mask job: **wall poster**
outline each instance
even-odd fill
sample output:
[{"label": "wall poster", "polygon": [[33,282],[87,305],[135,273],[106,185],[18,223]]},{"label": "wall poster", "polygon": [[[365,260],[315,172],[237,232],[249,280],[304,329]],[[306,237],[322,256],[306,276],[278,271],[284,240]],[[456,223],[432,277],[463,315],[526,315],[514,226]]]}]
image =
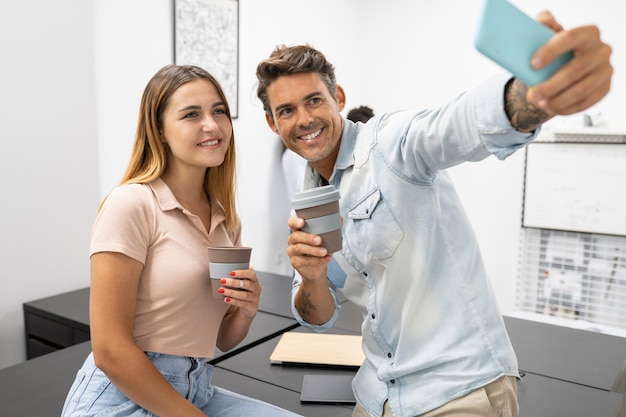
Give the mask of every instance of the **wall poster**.
[{"label": "wall poster", "polygon": [[207,70],[220,82],[228,101],[233,118],[237,118],[238,110],[238,0],[174,0],[174,15],[175,51],[174,60],[177,65],[190,64],[199,66]]}]

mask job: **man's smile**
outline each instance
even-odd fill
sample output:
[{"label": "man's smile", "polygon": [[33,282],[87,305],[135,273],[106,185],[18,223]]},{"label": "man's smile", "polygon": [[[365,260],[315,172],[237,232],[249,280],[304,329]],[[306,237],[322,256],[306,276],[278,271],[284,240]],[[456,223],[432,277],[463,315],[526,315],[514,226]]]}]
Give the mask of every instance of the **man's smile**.
[{"label": "man's smile", "polygon": [[319,129],[309,134],[298,136],[298,139],[307,141],[310,140],[317,138],[321,133],[323,129]]}]

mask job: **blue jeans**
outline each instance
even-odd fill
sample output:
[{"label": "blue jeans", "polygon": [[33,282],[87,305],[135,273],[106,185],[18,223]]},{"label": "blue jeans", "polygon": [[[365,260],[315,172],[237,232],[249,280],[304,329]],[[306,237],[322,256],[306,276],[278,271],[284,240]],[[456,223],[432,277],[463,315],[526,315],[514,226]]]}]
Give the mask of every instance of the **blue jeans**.
[{"label": "blue jeans", "polygon": [[[211,417],[244,417],[255,416],[282,417],[294,417],[298,415],[267,403],[252,398],[246,397],[212,385],[211,380],[215,368],[208,364],[204,358],[193,358],[148,352],[147,355],[158,370],[179,393]],[[95,366],[92,353],[90,354],[79,371],[65,401],[61,417],[82,417],[106,415],[108,417],[150,417],[154,415],[135,404],[116,388],[102,371]]]}]

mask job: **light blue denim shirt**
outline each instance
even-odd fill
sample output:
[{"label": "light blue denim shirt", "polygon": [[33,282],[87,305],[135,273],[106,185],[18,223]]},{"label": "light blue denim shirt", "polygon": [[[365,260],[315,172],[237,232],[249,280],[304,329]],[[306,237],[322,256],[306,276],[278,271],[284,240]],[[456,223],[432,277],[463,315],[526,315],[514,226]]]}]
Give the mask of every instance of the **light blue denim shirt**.
[{"label": "light blue denim shirt", "polygon": [[[427,412],[468,393],[504,375],[518,376],[517,361],[484,267],[476,238],[445,168],[467,161],[477,161],[492,155],[502,159],[524,146],[537,135],[519,133],[512,128],[504,112],[504,86],[510,77],[503,75],[461,95],[438,111],[401,111],[380,115],[361,125],[346,120],[337,161],[330,182],[341,192],[340,209],[343,220],[343,250],[335,254],[329,268],[329,284],[337,301],[336,290],[361,308],[364,316],[362,330],[365,359],[353,383],[356,399],[372,415],[381,416],[384,401],[388,400],[394,417],[411,417]],[[333,326],[339,312],[338,302],[333,318],[322,326],[305,324],[294,307],[293,314],[301,323],[315,331],[324,331]],[[304,188],[319,186],[319,175],[308,166]],[[295,273],[292,297],[297,291],[302,278]]]}]

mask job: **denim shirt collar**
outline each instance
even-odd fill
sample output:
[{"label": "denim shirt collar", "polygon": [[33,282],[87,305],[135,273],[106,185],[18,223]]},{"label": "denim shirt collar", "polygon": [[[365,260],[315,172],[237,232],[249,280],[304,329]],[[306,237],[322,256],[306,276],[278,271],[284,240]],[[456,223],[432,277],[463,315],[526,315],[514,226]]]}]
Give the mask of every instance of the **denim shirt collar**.
[{"label": "denim shirt collar", "polygon": [[[344,127],[341,139],[339,152],[329,182],[336,186],[339,180],[336,176],[346,169],[354,165],[354,149],[359,131],[360,127],[356,123],[344,118]],[[317,187],[321,185],[321,175],[308,163],[304,175],[304,188],[308,189]]]},{"label": "denim shirt collar", "polygon": [[335,165],[335,171],[344,170],[354,164],[354,154],[353,152],[359,130],[359,126],[355,123],[348,119],[344,119],[344,127],[341,140],[340,148]]}]

